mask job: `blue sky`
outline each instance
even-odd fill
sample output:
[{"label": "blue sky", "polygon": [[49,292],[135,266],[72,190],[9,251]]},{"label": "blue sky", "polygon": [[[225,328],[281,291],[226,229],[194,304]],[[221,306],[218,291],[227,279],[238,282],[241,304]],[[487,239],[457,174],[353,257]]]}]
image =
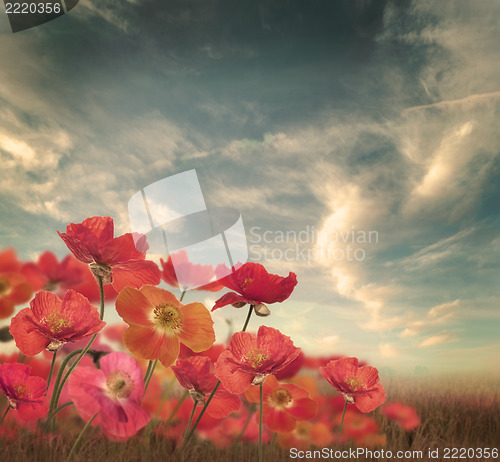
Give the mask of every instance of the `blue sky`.
[{"label": "blue sky", "polygon": [[[434,370],[488,370],[500,360],[499,328],[500,186],[499,126],[500,92],[500,4],[496,1],[315,1],[152,1],[82,0],[70,13],[40,27],[13,34],[5,17],[0,19],[0,217],[0,248],[14,247],[22,259],[31,259],[49,248],[61,257],[68,252],[55,231],[89,216],[112,215],[118,233],[129,232],[127,201],[142,187],[173,174],[196,168],[208,205],[234,207],[242,213],[252,257],[277,274],[297,273],[299,284],[290,301],[274,306],[265,323],[280,328],[308,353],[357,355],[379,366],[409,370],[422,365]],[[214,315],[221,340],[226,333],[225,317],[232,318],[237,329],[245,313],[227,308]],[[186,296],[211,303],[214,295],[192,293]],[[362,241],[371,232],[372,242]]]}]

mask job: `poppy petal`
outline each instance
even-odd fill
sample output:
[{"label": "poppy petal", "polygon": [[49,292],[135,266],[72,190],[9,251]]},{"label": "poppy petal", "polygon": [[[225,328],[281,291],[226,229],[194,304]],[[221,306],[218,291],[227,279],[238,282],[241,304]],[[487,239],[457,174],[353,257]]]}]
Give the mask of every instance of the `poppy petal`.
[{"label": "poppy petal", "polygon": [[199,303],[191,303],[182,307],[183,321],[181,332],[177,334],[179,340],[195,352],[201,352],[206,350],[212,346],[215,341],[215,333],[213,327],[214,322],[205,306]]},{"label": "poppy petal", "polygon": [[131,325],[138,325],[147,327],[153,325],[150,316],[154,308],[154,306],[150,300],[140,291],[131,287],[125,287],[118,295],[116,302],[116,310],[120,317],[127,323]]}]

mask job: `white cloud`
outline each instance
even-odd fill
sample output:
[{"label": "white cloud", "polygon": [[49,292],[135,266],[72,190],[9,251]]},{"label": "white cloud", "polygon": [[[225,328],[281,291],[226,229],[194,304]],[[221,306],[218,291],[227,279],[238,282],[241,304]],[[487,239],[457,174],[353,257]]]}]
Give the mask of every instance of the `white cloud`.
[{"label": "white cloud", "polygon": [[425,332],[427,332],[441,325],[446,324],[455,320],[457,313],[457,309],[460,305],[460,300],[458,299],[451,302],[444,303],[433,307],[427,312],[427,314],[425,318],[419,320],[408,322],[407,327],[398,335],[402,338],[407,338],[414,337]]},{"label": "white cloud", "polygon": [[429,337],[422,341],[419,345],[420,348],[425,348],[442,344],[453,342],[457,340],[457,338],[455,334],[447,332],[448,331],[444,331],[440,333]]}]

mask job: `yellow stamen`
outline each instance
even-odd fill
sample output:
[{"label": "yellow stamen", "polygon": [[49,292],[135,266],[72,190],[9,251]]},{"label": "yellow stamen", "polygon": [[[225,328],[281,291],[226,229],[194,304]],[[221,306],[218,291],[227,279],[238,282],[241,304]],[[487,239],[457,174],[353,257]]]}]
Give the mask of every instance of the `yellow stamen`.
[{"label": "yellow stamen", "polygon": [[255,369],[259,368],[265,360],[269,359],[270,357],[268,353],[258,349],[254,349],[254,350],[249,351],[246,356],[246,361]]},{"label": "yellow stamen", "polygon": [[289,390],[285,388],[277,388],[270,394],[268,399],[270,403],[273,407],[281,409],[289,407],[293,403],[293,398]]},{"label": "yellow stamen", "polygon": [[253,282],[254,279],[252,279],[246,278],[242,284],[241,283],[241,288],[244,290],[249,283]]},{"label": "yellow stamen", "polygon": [[355,392],[361,388],[365,387],[361,378],[356,376],[348,379],[346,379],[346,382],[349,386],[352,392]]},{"label": "yellow stamen", "polygon": [[176,306],[170,303],[163,303],[156,306],[153,311],[155,324],[165,330],[167,330],[173,333],[179,333],[183,325],[183,318],[182,311]]},{"label": "yellow stamen", "polygon": [[61,332],[65,327],[71,327],[72,324],[70,320],[67,319],[65,315],[61,313],[55,312],[46,317],[42,321],[50,330],[52,334],[56,334]]},{"label": "yellow stamen", "polygon": [[106,384],[108,392],[111,397],[122,398],[126,398],[130,395],[134,388],[134,384],[130,376],[127,372],[119,370],[115,370],[107,377]]},{"label": "yellow stamen", "polygon": [[24,384],[20,384],[18,385],[14,385],[13,388],[15,390],[17,398],[23,399],[24,398],[30,395],[30,392],[28,387]]}]

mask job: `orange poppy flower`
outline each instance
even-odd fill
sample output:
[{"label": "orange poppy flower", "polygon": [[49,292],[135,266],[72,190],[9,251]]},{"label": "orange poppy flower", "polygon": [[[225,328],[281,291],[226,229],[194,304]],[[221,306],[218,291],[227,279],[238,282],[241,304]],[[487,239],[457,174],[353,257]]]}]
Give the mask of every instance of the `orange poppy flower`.
[{"label": "orange poppy flower", "polygon": [[215,341],[215,333],[213,327],[213,321],[207,308],[200,303],[192,303],[184,305],[169,291],[149,285],[144,285],[138,290],[128,286],[120,292],[116,301],[117,312],[130,327],[123,334],[124,344],[131,352],[141,358],[150,360],[157,359],[166,367],[172,366],[179,354],[181,342],[197,353],[209,349]]}]

